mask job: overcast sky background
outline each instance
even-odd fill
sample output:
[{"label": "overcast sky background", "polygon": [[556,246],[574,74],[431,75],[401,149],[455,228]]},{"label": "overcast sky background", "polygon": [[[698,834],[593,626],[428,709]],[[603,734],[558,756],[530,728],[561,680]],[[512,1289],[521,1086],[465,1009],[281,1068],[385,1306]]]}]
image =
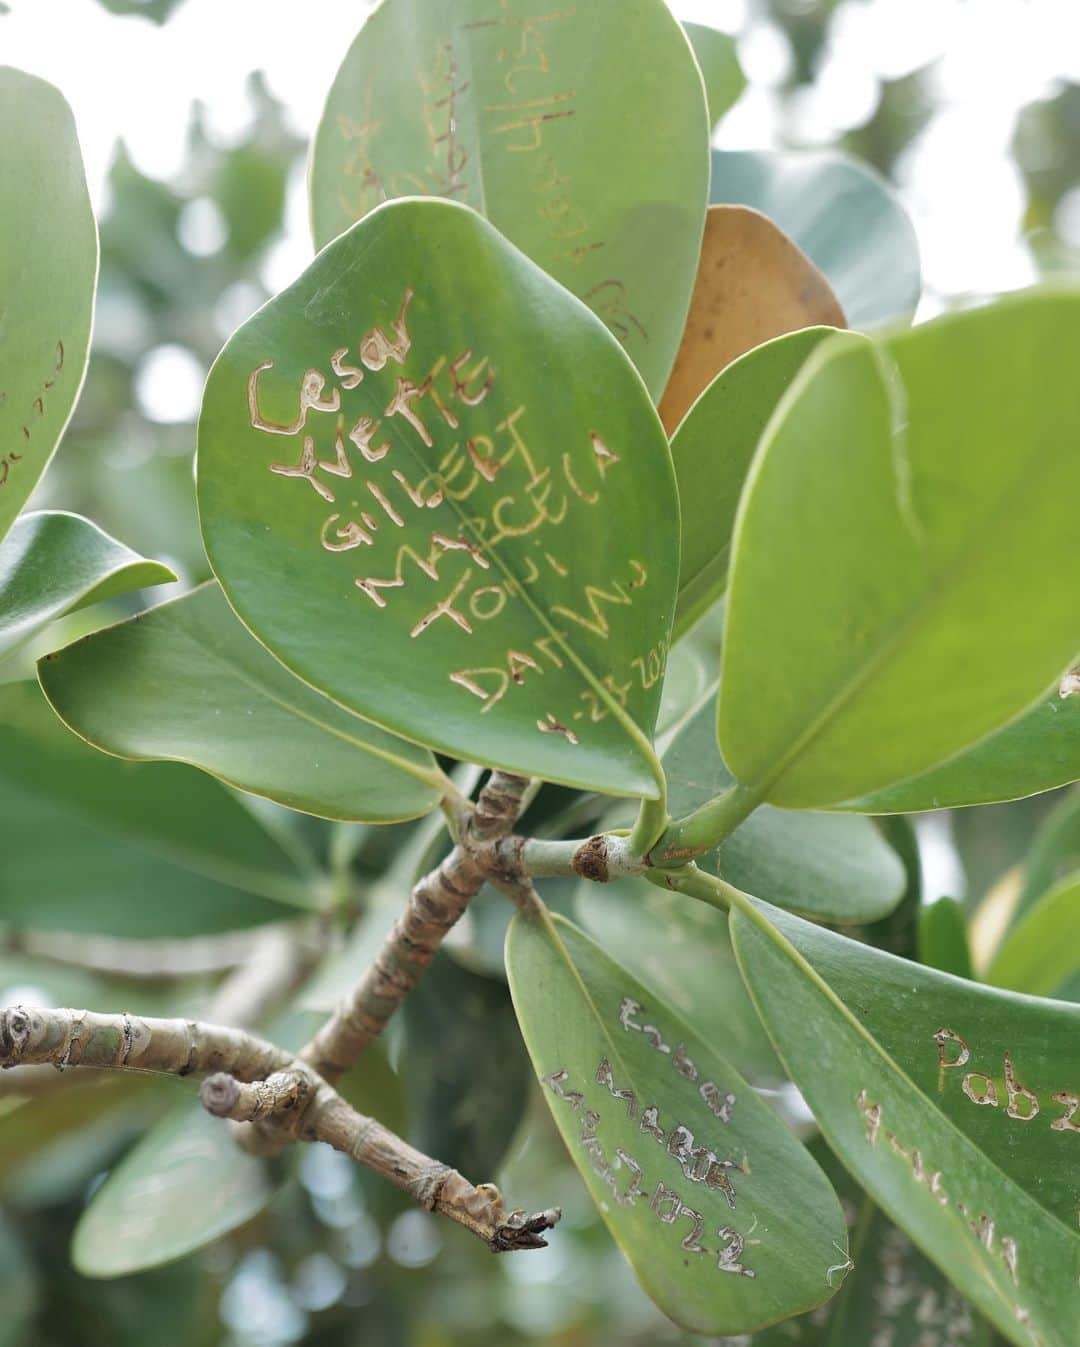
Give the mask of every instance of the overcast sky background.
[{"label": "overcast sky background", "polygon": [[[837,9],[819,77],[789,111],[802,141],[822,143],[866,121],[874,111],[881,78],[897,78],[935,59],[939,110],[899,165],[900,187],[919,230],[932,313],[935,296],[991,292],[1028,283],[1035,275],[1017,236],[1024,204],[1022,184],[1007,151],[1018,111],[1025,102],[1052,94],[1058,78],[1080,79],[1080,4],[1075,0],[856,0]],[[137,17],[117,19],[89,0],[7,0],[10,12],[0,19],[0,59],[42,75],[61,86],[75,109],[95,198],[100,206],[112,147],[122,135],[141,170],[168,178],[181,164],[190,104],[195,97],[205,102],[213,131],[225,141],[235,138],[251,118],[244,82],[251,69],[265,70],[272,90],[287,104],[298,132],[310,137],[336,68],[370,5],[357,0],[187,0],[163,29]],[[776,143],[783,126],[776,88],[790,68],[791,54],[783,31],[760,15],[756,0],[671,0],[675,14],[736,33],[751,87],[720,128],[720,142],[731,147],[766,147]],[[267,280],[274,289],[290,281],[311,255],[301,181],[296,184],[288,238],[267,261]],[[1071,234],[1080,242],[1079,194],[1065,205]]]}]

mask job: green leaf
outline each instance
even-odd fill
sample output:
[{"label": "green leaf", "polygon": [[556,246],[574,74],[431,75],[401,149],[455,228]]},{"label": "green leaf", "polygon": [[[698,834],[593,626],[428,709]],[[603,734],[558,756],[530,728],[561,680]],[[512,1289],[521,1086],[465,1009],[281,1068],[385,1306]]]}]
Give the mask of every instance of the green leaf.
[{"label": "green leaf", "polygon": [[609,1229],[629,1259],[644,1289],[670,1317],[690,1330],[711,1335],[746,1332],[822,1303],[837,1290],[847,1264],[845,1225],[834,1193],[812,1158],[738,1074],[700,1036],[568,922],[542,914],[515,917],[507,939],[507,963],[512,994],[525,1041],[554,1119]]},{"label": "green leaf", "polygon": [[235,333],[210,374],[199,432],[199,500],[208,556],[234,609],[258,638],[299,677],[347,708],[396,733],[472,762],[616,794],[657,794],[657,766],[647,739],[655,724],[676,581],[678,505],[667,442],[644,389],[621,349],[593,316],[471,211],[446,201],[390,202],[324,250],[301,279]]},{"label": "green leaf", "polygon": [[0,658],[53,620],[103,600],[147,586],[176,581],[176,575],[165,565],[144,559],[80,516],[56,510],[24,514],[0,542]]},{"label": "green leaf", "polygon": [[914,229],[895,192],[874,169],[839,152],[712,151],[711,202],[749,205],[765,214],[789,235],[829,279],[852,327],[863,328],[912,315],[918,302],[921,288],[919,249]]},{"label": "green leaf", "polygon": [[34,1262],[20,1240],[16,1225],[0,1212],[0,1294],[4,1308],[3,1316],[0,1320],[0,1347],[22,1347],[31,1341],[30,1330],[41,1296],[40,1280]]},{"label": "green leaf", "polygon": [[738,99],[746,86],[746,77],[738,58],[735,39],[731,35],[701,24],[686,22],[683,26],[690,41],[704,80],[710,122],[714,127]]},{"label": "green leaf", "polygon": [[747,207],[714,205],[709,208],[696,283],[681,345],[658,411],[667,433],[672,435],[701,395],[728,365],[754,348],[785,333],[815,326],[847,327],[844,314],[824,275],[770,219]]},{"label": "green leaf", "polygon": [[1076,1123],[1070,1123],[1080,1065],[1080,1008],[1010,995],[929,970],[851,941],[742,897],[732,915],[732,937],[741,969],[774,1042],[834,1151],[885,1211],[1010,1340],[1025,1347],[1070,1347],[1080,1305],[1078,1290]]},{"label": "green leaf", "polygon": [[5,821],[4,865],[0,868],[0,921],[14,925],[149,938],[194,935],[285,919],[289,907],[316,907],[320,898],[319,877],[306,873],[225,787],[193,770],[176,764],[124,764],[84,745],[56,719],[35,684],[15,683],[0,687],[0,813]]},{"label": "green leaf", "polygon": [[0,65],[0,178],[19,189],[6,191],[0,221],[0,291],[3,307],[0,329],[0,539],[4,536],[52,457],[75,405],[87,365],[98,264],[98,243],[73,116],[63,96],[51,84],[13,68]]},{"label": "green leaf", "polygon": [[853,1267],[836,1297],[813,1314],[779,1324],[752,1338],[752,1347],[991,1347],[991,1328],[953,1288],[937,1267],[922,1255],[903,1232],[888,1220],[844,1169],[819,1135],[808,1146],[837,1192],[848,1223]]},{"label": "green leaf", "polygon": [[1080,621],[1080,590],[1072,580],[1077,530],[1061,499],[1080,494],[1080,456],[1071,451],[1070,429],[1080,418],[1080,389],[1069,373],[1068,349],[1080,319],[1080,291],[1033,291],[875,341],[840,333],[811,356],[773,416],[754,461],[735,526],[720,695],[719,742],[733,774],[751,793],[788,807],[808,808],[846,800],[929,769],[1021,715],[1074,656]]},{"label": "green leaf", "polygon": [[120,16],[137,15],[147,18],[160,25],[165,23],[174,9],[178,7],[182,0],[97,0],[109,12]]},{"label": "green leaf", "polygon": [[721,595],[726,586],[732,534],[739,500],[755,450],[774,409],[812,350],[836,329],[825,327],[811,327],[768,340],[727,365],[696,401],[671,438],[671,449],[679,490],[682,519],[682,545],[674,640],[683,635]]},{"label": "green leaf", "polygon": [[987,1322],[975,1313],[944,1276],[874,1204],[864,1199],[852,1240],[852,1256],[856,1266],[830,1307],[830,1317],[818,1336],[804,1339],[821,1347],[847,1347],[888,1343],[890,1347],[990,1347],[992,1333]]},{"label": "green leaf", "polygon": [[1059,880],[1080,867],[1080,791],[1072,790],[1059,799],[1038,826],[1023,864],[1023,882],[1016,917],[1026,911]]},{"label": "green leaf", "polygon": [[184,1104],[152,1128],[113,1171],[92,1198],[73,1235],[72,1256],[76,1269],[88,1277],[113,1278],[171,1262],[209,1243],[253,1218],[274,1195],[261,1161],[239,1149],[228,1126],[198,1105]]},{"label": "green leaf", "polygon": [[[901,861],[870,820],[854,816],[783,811],[767,805],[757,808],[720,846],[697,860],[700,868],[718,874],[738,888],[814,918],[846,924],[878,921],[894,910],[904,893],[907,878]],[[705,800],[731,787],[732,779],[717,750],[712,699],[705,702],[672,742],[662,758],[669,785],[669,808],[674,818],[690,813]]]},{"label": "green leaf", "polygon": [[314,236],[319,248],[388,198],[423,195],[452,198],[484,214],[500,232],[595,311],[624,345],[658,400],[678,348],[696,271],[708,188],[708,122],[704,89],[689,43],[662,0],[638,0],[628,15],[624,0],[598,0],[541,11],[524,0],[386,0],[365,23],[337,73],[315,141],[310,180]]},{"label": "green leaf", "polygon": [[725,916],[706,904],[687,902],[683,895],[666,892],[641,879],[631,878],[600,885],[584,880],[575,893],[575,914],[581,925],[609,956],[644,986],[650,996],[668,1005],[679,1017],[692,1024],[706,1041],[722,1043],[726,1059],[756,1086],[782,1082],[784,1073],[745,988],[734,960]]},{"label": "green leaf", "polygon": [[997,950],[985,976],[985,981],[993,985],[1038,996],[1050,996],[1058,993],[1080,967],[1080,875],[1074,875],[1046,893],[1026,911]]},{"label": "green leaf", "polygon": [[933,770],[836,807],[870,813],[916,812],[1021,799],[1080,780],[1080,697],[1060,698],[1057,682],[1036,705],[1004,728]]},{"label": "green leaf", "polygon": [[239,788],[265,796],[291,808],[330,818],[386,823],[423,815],[438,805],[442,777],[431,755],[354,717],[293,677],[240,624],[214,583],[81,640],[38,663],[42,687],[56,711],[75,732],[99,749],[130,759],[169,759],[194,765]]},{"label": "green leaf", "polygon": [[926,966],[969,979],[973,977],[964,905],[953,898],[943,897],[920,911],[918,942],[918,961]]},{"label": "green leaf", "polygon": [[505,984],[463,969],[445,954],[440,954],[402,1006],[405,1040],[398,1059],[409,1107],[409,1139],[417,1148],[477,1180],[495,1176],[508,1152],[528,1102],[529,1065]]}]

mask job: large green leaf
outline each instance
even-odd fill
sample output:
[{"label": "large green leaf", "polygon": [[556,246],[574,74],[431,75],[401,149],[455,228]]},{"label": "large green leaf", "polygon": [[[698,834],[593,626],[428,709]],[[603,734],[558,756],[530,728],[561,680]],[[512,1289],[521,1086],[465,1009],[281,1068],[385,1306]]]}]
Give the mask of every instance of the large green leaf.
[{"label": "large green leaf", "polygon": [[749,1331],[824,1302],[837,1290],[847,1266],[845,1223],[831,1187],[809,1154],[716,1050],[567,921],[540,914],[515,918],[507,938],[507,963],[512,994],[525,1041],[554,1119],[608,1227],[628,1257],[645,1290],[670,1317],[694,1331],[711,1335]]},{"label": "large green leaf", "polygon": [[170,1262],[229,1232],[257,1214],[274,1194],[261,1161],[241,1150],[226,1123],[207,1114],[199,1104],[184,1104],[152,1128],[113,1171],[92,1198],[75,1231],[71,1253],[76,1267],[85,1276],[108,1279]]},{"label": "large green leaf", "polygon": [[17,925],[138,937],[181,936],[283,920],[290,906],[311,907],[321,900],[320,880],[299,865],[222,784],[179,764],[133,764],[120,762],[84,745],[58,721],[33,683],[14,683],[0,687],[0,811],[5,821],[4,861],[0,869],[0,921]]},{"label": "large green leaf", "polygon": [[438,804],[442,777],[430,754],[349,714],[295,678],[257,643],[235,618],[217,585],[210,583],[176,600],[85,638],[39,662],[39,677],[52,706],[72,729],[99,749],[132,759],[173,759],[197,766],[238,787],[322,817],[388,823],[425,814]]},{"label": "large green leaf", "polygon": [[[700,867],[755,895],[817,919],[845,924],[878,921],[898,905],[906,886],[905,870],[899,858],[869,819],[834,814],[784,811],[765,804],[754,811],[722,844],[697,861]],[[669,784],[669,808],[675,818],[690,813],[701,803],[729,788],[733,781],[717,750],[713,701],[707,700],[670,744],[662,759]]]},{"label": "large green leaf", "polygon": [[1071,1347],[1080,1313],[1080,1239],[1076,1227],[1080,1182],[1076,1158],[1076,1092],[1080,1071],[1080,1007],[1002,993],[918,966],[854,942],[742,897],[732,915],[732,941],[748,986],[775,1044],[833,1148],[862,1185],[965,1295],[1015,1343],[1028,1347]]},{"label": "large green leaf", "polygon": [[1080,326],[1080,291],[1042,289],[875,341],[839,333],[811,356],[773,416],[754,461],[736,521],[723,656],[719,720],[721,748],[734,775],[750,792],[786,806],[805,808],[843,801],[922,772],[990,734],[1029,708],[1074,655],[1080,623],[1080,592],[1071,570],[1077,542],[1075,518],[1061,503],[1080,493],[1080,460],[1070,437],[1080,415],[1080,386],[1071,378],[1069,350]]},{"label": "large green leaf", "polygon": [[98,243],[73,116],[61,93],[47,82],[7,66],[0,66],[0,178],[5,184],[3,209],[0,213],[0,538],[5,534],[49,462],[69,419],[86,371],[98,264]]},{"label": "large green leaf", "polygon": [[935,769],[836,807],[870,813],[915,812],[1019,799],[1080,780],[1080,698],[1059,696],[1057,682],[1037,704],[1010,724]]},{"label": "large green leaf", "polygon": [[695,403],[670,440],[679,490],[682,520],[682,547],[674,635],[677,640],[715,601],[726,587],[732,532],[742,488],[758,442],[781,397],[813,349],[836,329],[815,326],[781,336],[754,348],[724,368]]},{"label": "large green leaf", "polygon": [[625,346],[658,400],[678,348],[697,266],[708,187],[708,123],[704,89],[689,43],[662,0],[590,0],[590,4],[544,8],[523,0],[386,0],[364,24],[334,81],[315,143],[310,179],[315,240],[319,248],[388,198],[426,194],[457,200],[485,214],[502,233],[594,310]]},{"label": "large green leaf", "polygon": [[397,733],[473,762],[618,794],[656,794],[656,767],[647,739],[655,724],[676,582],[678,505],[667,442],[639,377],[603,325],[476,214],[458,205],[432,200],[388,203],[324,250],[304,275],[236,333],[210,373],[199,432],[199,498],[209,559],[239,617],[292,671],[342,705]]},{"label": "large green leaf", "polygon": [[686,22],[683,26],[690,41],[704,80],[710,121],[714,126],[738,99],[746,86],[746,77],[739,61],[735,39],[729,34],[701,24]]},{"label": "large green leaf", "polygon": [[150,585],[172,582],[178,577],[164,565],[144,559],[82,517],[64,512],[47,511],[24,514],[0,542],[0,658],[52,620],[94,603]]},{"label": "large green leaf", "polygon": [[1036,995],[1053,995],[1058,993],[1080,967],[1080,874],[1076,874],[1045,894],[1029,907],[995,953],[984,979],[993,985]]},{"label": "large green leaf", "polygon": [[914,229],[895,193],[878,173],[861,162],[838,152],[712,151],[711,202],[750,205],[773,219],[828,277],[852,326],[862,328],[912,314],[918,302],[921,286],[918,244]]}]

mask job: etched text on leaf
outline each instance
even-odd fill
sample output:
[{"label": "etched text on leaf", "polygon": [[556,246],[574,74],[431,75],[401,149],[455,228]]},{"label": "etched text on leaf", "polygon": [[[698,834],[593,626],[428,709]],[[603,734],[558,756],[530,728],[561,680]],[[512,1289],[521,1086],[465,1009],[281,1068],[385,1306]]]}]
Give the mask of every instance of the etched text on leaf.
[{"label": "etched text on leaf", "polygon": [[300,281],[234,336],[210,378],[200,431],[200,493],[208,552],[229,598],[245,623],[297,674],[352,710],[409,737],[481,762],[623,793],[656,789],[646,737],[654,726],[672,608],[677,537],[646,522],[656,510],[677,516],[670,457],[643,387],[603,326],[470,212],[442,202],[404,202],[385,206],[324,251]]}]

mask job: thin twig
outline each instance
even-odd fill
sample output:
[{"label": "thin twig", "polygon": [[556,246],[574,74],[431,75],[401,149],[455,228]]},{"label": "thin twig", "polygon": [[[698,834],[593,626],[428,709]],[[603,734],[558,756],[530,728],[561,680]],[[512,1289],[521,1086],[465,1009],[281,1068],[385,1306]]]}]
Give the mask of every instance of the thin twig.
[{"label": "thin twig", "polygon": [[454,1169],[419,1152],[375,1120],[358,1113],[312,1071],[299,1064],[258,1084],[243,1084],[223,1073],[204,1080],[201,1093],[204,1105],[212,1114],[247,1122],[288,1114],[297,1118],[299,1139],[324,1142],[389,1180],[425,1208],[443,1215],[477,1234],[496,1253],[547,1247],[541,1233],[554,1227],[562,1214],[557,1207],[530,1216],[520,1209],[508,1212],[498,1188],[491,1184],[474,1185]]},{"label": "thin twig", "polygon": [[205,1106],[215,1114],[244,1120],[293,1112],[297,1117],[301,1140],[324,1141],[389,1180],[429,1210],[439,1212],[481,1237],[494,1252],[544,1247],[543,1233],[560,1219],[557,1208],[530,1216],[519,1210],[508,1212],[497,1188],[490,1184],[475,1186],[451,1168],[422,1154],[374,1120],[359,1114],[307,1065],[269,1042],[233,1028],[184,1020],[98,1014],[82,1010],[15,1007],[0,1011],[0,1068],[50,1065],[62,1070],[78,1066],[179,1075],[206,1074],[202,1094]]}]

